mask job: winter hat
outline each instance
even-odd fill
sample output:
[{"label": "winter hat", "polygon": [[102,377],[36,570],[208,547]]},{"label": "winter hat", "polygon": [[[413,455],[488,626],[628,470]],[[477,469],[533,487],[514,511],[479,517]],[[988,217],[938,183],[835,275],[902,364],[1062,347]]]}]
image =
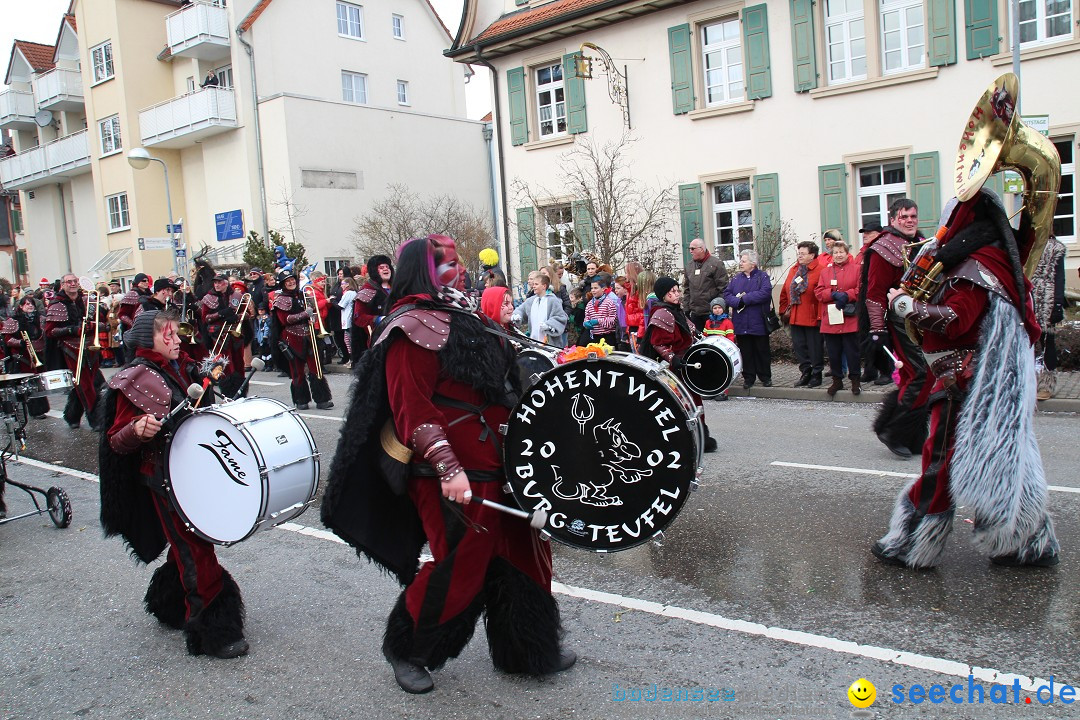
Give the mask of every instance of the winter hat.
[{"label": "winter hat", "polygon": [[133,285],[137,285],[145,281],[149,281],[149,276],[144,273],[139,273],[134,276]]},{"label": "winter hat", "polygon": [[665,297],[670,290],[678,285],[677,281],[669,277],[663,276],[658,278],[654,284],[653,291],[657,299],[663,302]]},{"label": "winter hat", "polygon": [[153,283],[153,292],[156,293],[162,290],[167,289],[179,290],[179,287],[167,278],[160,278]]},{"label": "winter hat", "polygon": [[715,306],[720,306],[725,312],[727,309],[727,304],[723,297],[718,296],[710,301],[710,309]]},{"label": "winter hat", "polygon": [[479,259],[485,268],[492,268],[498,265],[499,259],[497,251],[491,248],[485,248],[479,252]]},{"label": "winter hat", "polygon": [[393,275],[393,262],[388,256],[376,254],[370,257],[366,265],[368,278],[374,281],[379,281],[378,267],[382,264],[388,265],[391,269]]},{"label": "winter hat", "polygon": [[150,310],[139,313],[135,319],[132,328],[124,333],[124,340],[126,345],[130,348],[153,348],[154,342],[154,319],[160,311],[154,310]]}]

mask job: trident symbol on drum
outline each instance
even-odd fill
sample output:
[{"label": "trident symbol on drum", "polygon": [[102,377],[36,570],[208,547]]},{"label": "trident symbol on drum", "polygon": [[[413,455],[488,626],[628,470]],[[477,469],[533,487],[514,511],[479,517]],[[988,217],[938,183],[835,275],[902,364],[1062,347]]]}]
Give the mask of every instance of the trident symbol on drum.
[{"label": "trident symbol on drum", "polygon": [[[579,424],[581,433],[584,434],[586,423],[595,417],[595,408],[591,397],[577,392],[573,397],[571,412],[573,417]],[[579,411],[579,398],[584,398],[588,407],[585,413]]]}]

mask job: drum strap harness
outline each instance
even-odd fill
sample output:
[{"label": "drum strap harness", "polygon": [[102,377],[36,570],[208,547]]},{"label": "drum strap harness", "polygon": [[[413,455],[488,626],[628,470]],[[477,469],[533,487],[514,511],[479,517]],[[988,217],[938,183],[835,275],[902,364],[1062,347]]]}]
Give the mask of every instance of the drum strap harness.
[{"label": "drum strap harness", "polygon": [[[436,393],[432,399],[438,405],[466,411],[466,414],[448,423],[447,428],[455,425],[474,415],[478,418],[483,428],[478,439],[481,443],[490,439],[497,451],[501,456],[501,445],[496,434],[488,424],[482,413],[489,407],[490,403],[479,406],[449,398]],[[504,478],[502,471],[491,471],[464,469],[470,481],[477,482],[501,482]],[[432,466],[426,463],[414,463],[410,469],[414,474],[424,476],[438,476],[439,474]]]}]

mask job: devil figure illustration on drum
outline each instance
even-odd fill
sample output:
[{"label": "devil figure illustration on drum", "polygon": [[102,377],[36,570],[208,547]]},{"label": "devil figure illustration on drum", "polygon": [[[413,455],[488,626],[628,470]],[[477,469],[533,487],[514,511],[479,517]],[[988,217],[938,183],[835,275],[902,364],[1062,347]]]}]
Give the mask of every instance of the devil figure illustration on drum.
[{"label": "devil figure illustration on drum", "polygon": [[[288,369],[291,380],[291,391],[293,403],[297,409],[306,410],[313,398],[318,409],[328,409],[333,407],[331,391],[322,371],[314,317],[318,312],[317,306],[310,308],[304,296],[298,289],[298,282],[294,273],[282,274],[278,276],[283,289],[273,301],[273,321],[277,327],[277,335],[280,339],[281,348],[288,361]],[[305,380],[305,368],[308,374]]]}]

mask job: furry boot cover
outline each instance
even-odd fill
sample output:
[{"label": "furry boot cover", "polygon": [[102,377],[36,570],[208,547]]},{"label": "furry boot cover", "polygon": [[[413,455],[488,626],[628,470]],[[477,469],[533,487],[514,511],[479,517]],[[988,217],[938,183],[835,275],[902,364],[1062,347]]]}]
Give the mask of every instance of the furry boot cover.
[{"label": "furry boot cover", "polygon": [[405,605],[405,593],[402,591],[389,616],[383,637],[383,644],[382,648],[385,654],[421,665],[424,664],[414,659],[412,648],[414,623]]},{"label": "furry boot cover", "polygon": [[311,400],[311,395],[307,385],[302,379],[299,384],[294,383],[290,384],[291,397],[294,405],[308,404]]},{"label": "furry boot cover", "polygon": [[914,408],[905,408],[900,406],[898,389],[886,394],[873,424],[873,430],[884,443],[891,445],[901,445],[908,448],[914,455],[920,455],[928,434],[929,407],[925,406]]},{"label": "furry boot cover", "polygon": [[407,609],[404,591],[399,597],[388,618],[383,640],[383,653],[432,670],[441,668],[449,659],[457,657],[471,639],[483,605],[479,598],[461,614],[421,635],[416,633],[415,624]]},{"label": "furry boot cover", "polygon": [[174,562],[168,560],[155,570],[144,598],[144,603],[146,611],[157,618],[161,623],[178,630],[184,628],[186,616],[185,591],[180,580],[178,567]]},{"label": "furry boot cover", "polygon": [[193,655],[214,654],[223,647],[244,638],[243,629],[245,612],[243,602],[238,585],[227,571],[223,571],[223,586],[220,592],[199,615],[189,619],[184,627],[188,653]]},{"label": "furry boot cover", "polygon": [[563,634],[558,606],[554,598],[526,575],[501,558],[494,558],[490,564],[485,582],[487,601],[485,625],[492,660],[496,669],[509,673],[542,674],[552,673],[559,669],[560,647]]},{"label": "furry boot cover", "polygon": [[944,553],[946,540],[952,528],[953,510],[922,517],[916,524],[916,510],[908,497],[912,484],[908,484],[897,497],[888,532],[877,543],[883,555],[899,560],[909,567],[920,569],[930,568],[937,565]]},{"label": "furry boot cover", "polygon": [[326,378],[319,379],[316,374],[309,374],[308,379],[310,386],[312,399],[317,403],[325,403],[332,400],[332,394],[328,382]]},{"label": "furry boot cover", "polygon": [[1034,359],[1027,334],[1013,305],[991,293],[991,307],[985,316],[973,376],[956,427],[956,445],[950,473],[950,490],[956,504],[967,507],[975,519],[974,540],[981,550],[992,556],[1034,552],[1036,547],[1057,548],[1057,541],[1046,508],[1048,489],[1034,428],[1035,386]]}]

